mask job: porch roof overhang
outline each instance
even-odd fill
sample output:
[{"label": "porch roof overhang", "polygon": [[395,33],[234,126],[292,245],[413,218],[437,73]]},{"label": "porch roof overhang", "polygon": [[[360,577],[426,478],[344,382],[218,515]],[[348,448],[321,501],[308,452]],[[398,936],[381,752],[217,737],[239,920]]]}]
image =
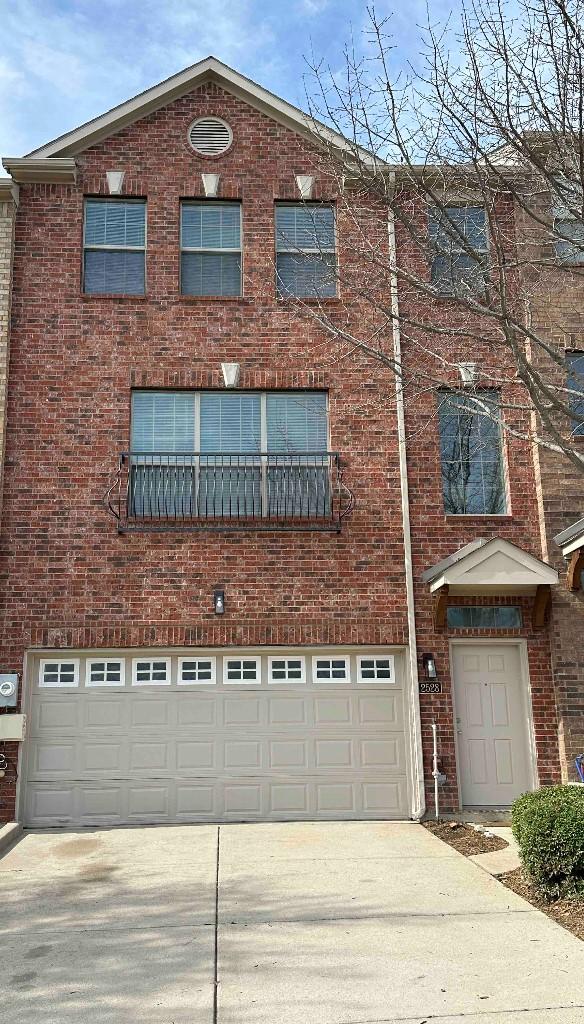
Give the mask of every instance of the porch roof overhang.
[{"label": "porch roof overhang", "polygon": [[582,518],[555,536],[554,541],[561,549],[565,558],[577,550],[584,547],[584,518]]},{"label": "porch roof overhang", "polygon": [[508,541],[499,538],[489,539],[480,538],[461,548],[423,573],[422,580],[429,585],[432,594],[446,589],[450,595],[476,595],[536,594],[539,587],[558,584],[558,574],[555,569]]}]

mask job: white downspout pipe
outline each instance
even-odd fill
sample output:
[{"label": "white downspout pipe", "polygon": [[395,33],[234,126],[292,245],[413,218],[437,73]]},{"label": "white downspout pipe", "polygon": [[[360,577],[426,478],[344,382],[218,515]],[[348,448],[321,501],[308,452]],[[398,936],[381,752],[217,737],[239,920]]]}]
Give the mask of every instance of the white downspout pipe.
[{"label": "white downspout pipe", "polygon": [[439,785],[440,773],[438,769],[438,749],[437,726],[435,720],[432,723],[433,747],[433,769],[432,773],[434,780],[434,793],[435,815],[435,819],[439,821]]},{"label": "white downspout pipe", "polygon": [[[388,236],[390,267],[390,299],[392,320],[393,352],[396,367],[395,382],[397,427],[404,554],[408,630],[409,642],[408,647],[409,667],[408,678],[410,689],[409,711],[410,725],[410,772],[412,787],[411,817],[415,820],[421,820],[426,810],[423,767],[421,723],[419,693],[417,642],[409,507],[409,496],[403,386],[401,371],[401,335],[400,330],[396,252],[395,221],[392,206],[388,210]],[[395,177],[392,172],[391,191],[392,195]]]}]

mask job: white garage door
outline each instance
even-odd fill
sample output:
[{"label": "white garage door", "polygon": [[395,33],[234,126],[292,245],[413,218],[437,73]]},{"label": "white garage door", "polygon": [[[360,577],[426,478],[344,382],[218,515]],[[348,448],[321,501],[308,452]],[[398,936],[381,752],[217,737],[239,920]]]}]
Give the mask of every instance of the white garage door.
[{"label": "white garage door", "polygon": [[335,818],[403,818],[409,815],[402,653],[383,649],[301,650],[287,649],[260,652],[249,650],[85,652],[30,657],[29,710],[24,759],[24,819],[29,826],[96,825],[101,824]]}]

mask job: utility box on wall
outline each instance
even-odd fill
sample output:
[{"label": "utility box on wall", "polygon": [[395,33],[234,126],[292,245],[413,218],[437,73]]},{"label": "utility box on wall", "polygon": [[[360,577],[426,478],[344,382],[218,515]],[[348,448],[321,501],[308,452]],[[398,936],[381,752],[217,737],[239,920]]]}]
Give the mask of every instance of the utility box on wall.
[{"label": "utility box on wall", "polygon": [[18,698],[18,687],[19,677],[17,673],[4,673],[0,672],[0,707],[16,707]]},{"label": "utility box on wall", "polygon": [[25,739],[26,721],[26,716],[23,714],[4,714],[0,716],[0,741],[14,741],[19,742]]}]

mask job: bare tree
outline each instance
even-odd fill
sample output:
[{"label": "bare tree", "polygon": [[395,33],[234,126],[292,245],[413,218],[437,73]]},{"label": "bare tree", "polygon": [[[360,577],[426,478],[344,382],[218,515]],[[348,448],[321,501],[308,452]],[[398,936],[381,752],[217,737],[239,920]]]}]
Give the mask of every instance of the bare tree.
[{"label": "bare tree", "polygon": [[[350,141],[342,152],[323,126],[321,136],[326,172],[336,181],[339,246],[337,263],[332,262],[328,242],[320,252],[318,224],[310,244],[316,269],[311,300],[296,297],[297,314],[317,322],[346,357],[357,350],[399,376],[403,392],[411,402],[438,392],[437,408],[455,392],[467,415],[456,444],[465,445],[474,429],[467,416],[493,419],[510,435],[564,454],[584,472],[584,450],[575,436],[584,432],[584,358],[570,357],[570,350],[584,351],[584,0],[520,0],[509,9],[502,0],[468,0],[457,21],[420,28],[420,61],[404,70],[391,40],[391,21],[378,19],[374,7],[368,8],[369,31],[365,46],[345,48],[342,73],[312,61],[308,92],[314,122],[329,125]],[[490,485],[495,505],[499,499],[500,474],[495,466]],[[403,355],[397,357],[391,338],[399,321]],[[493,403],[491,389],[500,390],[501,400]]]}]

